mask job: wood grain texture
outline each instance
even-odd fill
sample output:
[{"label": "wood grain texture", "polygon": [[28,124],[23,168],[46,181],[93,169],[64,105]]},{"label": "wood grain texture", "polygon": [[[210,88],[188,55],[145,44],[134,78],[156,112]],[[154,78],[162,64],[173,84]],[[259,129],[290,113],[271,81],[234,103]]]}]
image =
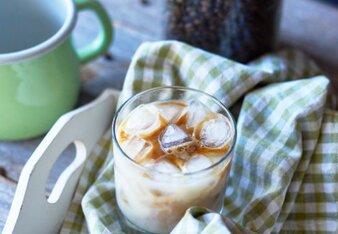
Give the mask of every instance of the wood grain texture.
[{"label": "wood grain texture", "polygon": [[[128,68],[131,57],[142,42],[162,39],[163,25],[162,16],[164,0],[148,0],[149,4],[141,4],[142,1],[134,0],[99,0],[105,6],[113,20],[115,31],[114,41],[108,52],[109,56],[102,57],[82,68],[82,87],[78,107],[96,98],[103,90],[110,87],[120,89],[122,88],[124,78]],[[338,9],[325,5],[314,0],[284,0],[280,36],[282,45],[299,48],[316,59],[322,66],[331,79],[338,95]],[[0,166],[5,169],[8,177],[12,180],[17,181],[23,166],[43,138],[39,137],[31,140],[16,142],[0,142]],[[77,26],[74,35],[76,46],[84,46],[94,38],[98,31],[96,18],[88,12],[80,13]],[[0,231],[2,227],[5,214],[9,207],[14,193],[15,186],[7,180],[0,178]],[[73,152],[71,148],[65,151],[64,155],[57,164],[55,170],[51,176],[51,182],[47,187],[51,185],[57,178],[60,172],[73,158]]]},{"label": "wood grain texture", "polygon": [[3,228],[3,226],[7,218],[8,212],[10,208],[10,206],[14,196],[16,185],[1,176],[0,177],[0,232]]}]

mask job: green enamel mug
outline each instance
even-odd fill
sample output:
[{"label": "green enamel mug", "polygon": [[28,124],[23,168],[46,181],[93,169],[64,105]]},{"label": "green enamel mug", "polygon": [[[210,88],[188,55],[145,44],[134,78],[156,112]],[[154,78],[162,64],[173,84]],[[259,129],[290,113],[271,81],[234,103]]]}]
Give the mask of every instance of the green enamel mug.
[{"label": "green enamel mug", "polygon": [[[112,39],[112,26],[110,18],[100,3],[94,0],[52,0],[0,0],[0,140],[17,140],[31,138],[45,133],[62,114],[72,109],[76,103],[80,87],[80,65],[88,62],[105,52],[108,48]],[[78,13],[82,10],[92,10],[99,19],[100,31],[96,39],[84,48],[76,49],[72,43],[71,34],[75,26]]]}]

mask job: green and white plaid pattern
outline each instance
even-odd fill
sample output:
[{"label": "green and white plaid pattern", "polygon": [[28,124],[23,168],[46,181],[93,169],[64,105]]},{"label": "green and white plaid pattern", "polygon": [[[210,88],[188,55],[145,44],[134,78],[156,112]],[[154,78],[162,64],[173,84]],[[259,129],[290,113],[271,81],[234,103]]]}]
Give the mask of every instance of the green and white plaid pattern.
[{"label": "green and white plaid pattern", "polygon": [[[143,90],[159,86],[177,85],[200,89],[216,97],[235,112],[239,111],[237,123],[238,138],[225,197],[223,213],[217,214],[203,208],[194,207],[188,210],[180,222],[172,232],[173,234],[240,233],[338,233],[338,112],[329,109],[326,104],[329,83],[327,78],[321,76],[318,67],[301,53],[291,50],[286,50],[265,56],[247,65],[243,65],[176,41],[159,42],[143,44],[136,53],[129,68],[119,102],[121,104],[129,97]],[[88,161],[80,181],[74,200],[65,220],[61,233],[133,233],[125,230],[125,225],[119,215],[114,195],[113,158],[111,148],[110,130],[98,144]]]}]

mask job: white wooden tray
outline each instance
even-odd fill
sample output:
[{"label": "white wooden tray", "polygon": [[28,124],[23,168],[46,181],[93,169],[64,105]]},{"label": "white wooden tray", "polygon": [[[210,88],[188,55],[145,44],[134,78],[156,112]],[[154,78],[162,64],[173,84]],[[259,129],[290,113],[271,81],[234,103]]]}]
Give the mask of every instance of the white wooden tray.
[{"label": "white wooden tray", "polygon": [[[42,234],[57,233],[60,229],[74,193],[85,162],[89,153],[93,148],[97,142],[111,124],[119,92],[115,90],[106,90],[98,99],[87,105],[63,115],[54,125],[36,149],[22,170],[10,211],[2,234]],[[73,142],[76,148],[76,155],[73,161],[63,172],[58,179],[48,199],[46,198],[45,189],[49,173],[52,169],[54,164],[64,149]]]}]

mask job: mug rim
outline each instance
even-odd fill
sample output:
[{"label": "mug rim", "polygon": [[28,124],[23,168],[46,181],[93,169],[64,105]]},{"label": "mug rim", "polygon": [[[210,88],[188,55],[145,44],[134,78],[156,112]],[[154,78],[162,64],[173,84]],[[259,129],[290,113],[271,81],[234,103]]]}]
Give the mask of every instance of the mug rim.
[{"label": "mug rim", "polygon": [[0,65],[14,63],[33,58],[47,53],[51,51],[57,47],[64,42],[75,26],[76,21],[76,17],[75,10],[76,10],[75,3],[71,0],[63,0],[66,7],[66,17],[62,25],[55,34],[46,40],[32,47],[17,51],[8,53],[0,53]]}]

